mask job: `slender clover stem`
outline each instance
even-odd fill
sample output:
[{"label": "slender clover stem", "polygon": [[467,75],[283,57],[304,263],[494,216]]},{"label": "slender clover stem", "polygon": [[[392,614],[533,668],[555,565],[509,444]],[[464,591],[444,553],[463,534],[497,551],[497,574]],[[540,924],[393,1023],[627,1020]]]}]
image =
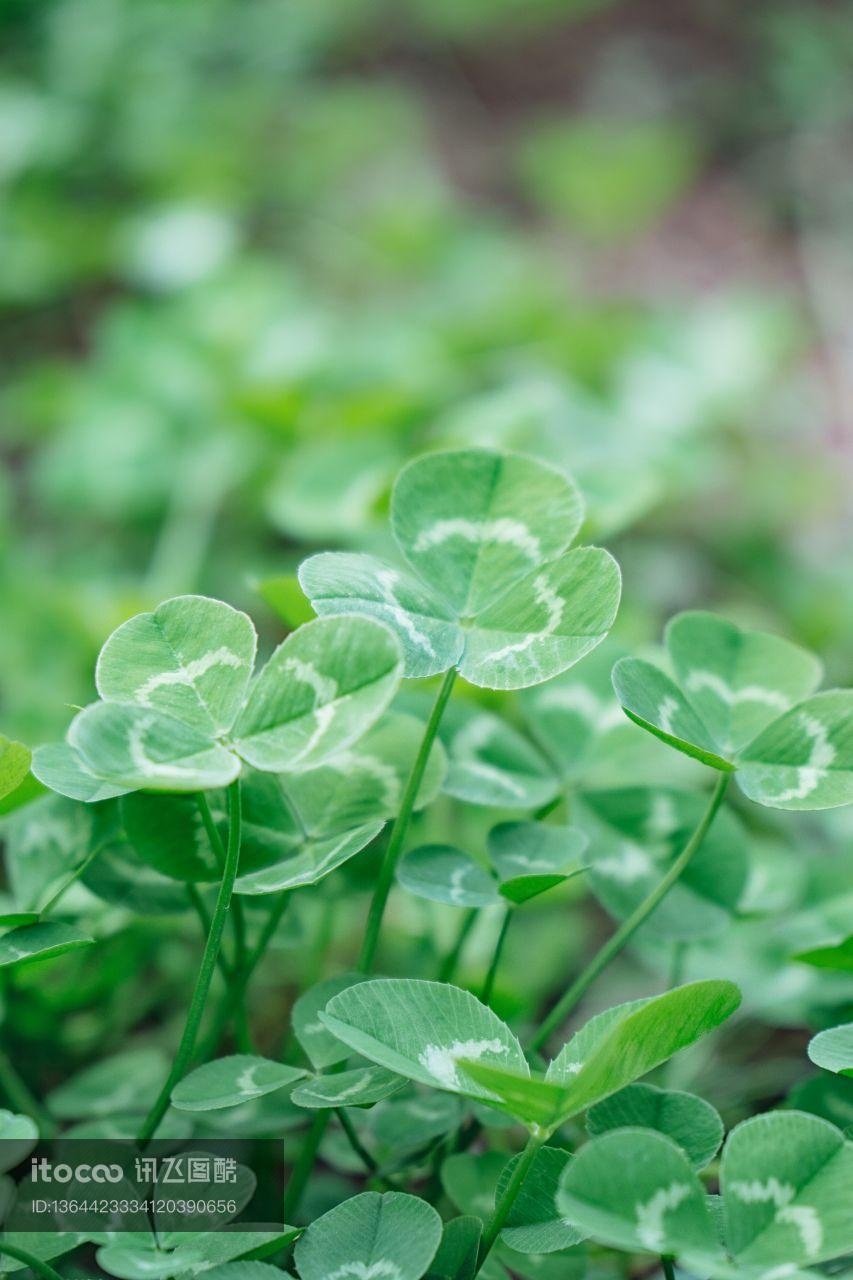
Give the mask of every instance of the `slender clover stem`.
[{"label": "slender clover stem", "polygon": [[375,1180],[388,1190],[398,1190],[398,1184],[391,1178],[382,1173],[375,1159],[362,1143],[344,1107],[334,1108],[334,1110],[343,1131],[352,1149]]},{"label": "slender clover stem", "polygon": [[[205,793],[200,791],[196,796],[197,805],[212,849],[222,872],[225,862],[226,852]],[[233,901],[231,912],[235,945],[235,970],[239,969],[244,961],[246,946],[245,939],[246,933],[242,902],[238,898]]]},{"label": "slender clover stem", "polygon": [[665,1280],[675,1280],[675,1273],[673,1259],[665,1255],[661,1257],[662,1270],[664,1274]]},{"label": "slender clover stem", "polygon": [[5,1239],[0,1238],[0,1257],[6,1255],[23,1263],[44,1280],[63,1280],[59,1273],[46,1262],[27,1250],[15,1245],[7,1243]]},{"label": "slender clover stem", "polygon": [[139,1140],[146,1143],[150,1140],[168,1109],[173,1088],[182,1077],[191,1060],[216,965],[238,868],[241,840],[241,801],[239,778],[228,787],[228,839],[221,882],[201,963],[189,1007],[183,1033],[169,1074],[158,1096],[140,1129]]},{"label": "slender clover stem", "polygon": [[85,872],[93,861],[100,853],[104,847],[104,843],[102,842],[92,849],[82,861],[62,882],[56,890],[39,910],[39,915],[43,917],[52,909],[72,886]]},{"label": "slender clover stem", "polygon": [[496,941],[492,957],[480,996],[481,1002],[486,1005],[490,1005],[495,981],[499,965],[512,917],[512,908],[508,905],[505,910],[504,915]]},{"label": "slender clover stem", "polygon": [[456,971],[464,947],[470,933],[478,918],[479,908],[470,908],[465,914],[453,945],[445,957],[438,971],[437,980],[446,983],[451,981]]},{"label": "slender clover stem", "polygon": [[317,1113],[293,1167],[283,1198],[283,1222],[289,1222],[298,1210],[304,1191],[313,1168],[317,1153],[332,1114],[331,1108]]},{"label": "slender clover stem", "polygon": [[399,811],[393,824],[390,837],[380,869],[369,912],[364,939],[357,967],[362,972],[371,972],[380,933],[381,926],[397,863],[408,829],[420,786],[445,707],[450,696],[457,674],[453,666],[446,673],[427,723],[419,749],[407,782]]},{"label": "slender clover stem", "polygon": [[282,891],[275,900],[254,946],[248,953],[243,967],[233,978],[217,1015],[215,1022],[197,1055],[200,1060],[205,1061],[215,1052],[227,1024],[246,991],[253,972],[262,959],[290,900],[290,894]]},{"label": "slender clover stem", "polygon": [[506,1187],[497,1204],[483,1236],[475,1275],[478,1274],[502,1230],[523,1183],[537,1154],[546,1139],[543,1135],[531,1134]]},{"label": "slender clover stem", "polygon": [[530,1041],[531,1050],[539,1049],[576,1006],[594,980],[623,948],[663,899],[685,870],[704,839],[722,802],[730,777],[729,772],[721,772],[706,809],[692,835],[659,883],[600,949],[544,1020]]}]

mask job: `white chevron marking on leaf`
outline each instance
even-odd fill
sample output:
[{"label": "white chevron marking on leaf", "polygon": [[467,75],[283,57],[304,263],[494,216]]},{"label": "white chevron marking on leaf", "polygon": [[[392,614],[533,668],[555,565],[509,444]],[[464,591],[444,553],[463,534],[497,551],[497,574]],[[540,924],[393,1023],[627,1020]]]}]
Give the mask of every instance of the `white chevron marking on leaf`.
[{"label": "white chevron marking on leaf", "polygon": [[667,1212],[675,1210],[690,1194],[690,1188],[688,1184],[673,1182],[669,1187],[661,1188],[646,1204],[638,1203],[635,1207],[638,1237],[649,1250],[656,1252],[661,1249],[665,1241],[664,1228],[664,1216]]},{"label": "white chevron marking on leaf", "polygon": [[440,520],[419,534],[413,548],[415,552],[422,552],[456,537],[472,543],[498,542],[514,546],[527,558],[533,562],[540,558],[540,542],[522,521],[507,517],[490,520],[475,521],[460,517]]}]

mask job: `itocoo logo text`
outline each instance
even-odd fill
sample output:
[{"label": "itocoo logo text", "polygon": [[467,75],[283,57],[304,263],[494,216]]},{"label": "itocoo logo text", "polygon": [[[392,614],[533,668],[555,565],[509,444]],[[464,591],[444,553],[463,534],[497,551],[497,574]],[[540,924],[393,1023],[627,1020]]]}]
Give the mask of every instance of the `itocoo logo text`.
[{"label": "itocoo logo text", "polygon": [[33,1182],[50,1182],[67,1183],[73,1180],[82,1183],[115,1183],[122,1180],[124,1173],[120,1165],[100,1163],[94,1164],[83,1163],[72,1165],[61,1163],[54,1164],[43,1157],[31,1159],[31,1174]]}]

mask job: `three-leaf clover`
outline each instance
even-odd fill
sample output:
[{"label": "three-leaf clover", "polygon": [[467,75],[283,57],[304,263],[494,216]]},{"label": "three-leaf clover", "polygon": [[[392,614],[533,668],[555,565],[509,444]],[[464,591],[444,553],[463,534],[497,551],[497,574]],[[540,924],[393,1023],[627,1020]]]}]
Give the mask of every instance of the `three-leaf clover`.
[{"label": "three-leaf clover", "polygon": [[332,1277],[360,1277],[364,1280],[419,1280],[427,1270],[438,1248],[442,1232],[441,1220],[435,1209],[425,1201],[407,1194],[366,1192],[343,1202],[313,1222],[297,1242],[294,1256],[301,1280],[328,1280]]},{"label": "three-leaf clover", "polygon": [[655,998],[619,1006],[593,1018],[556,1056],[543,1079],[532,1074],[519,1042],[502,1020],[470,993],[446,984],[411,979],[378,979],[352,986],[333,997],[320,1017],[325,1026],[353,1050],[371,1060],[416,1082],[479,1100],[518,1119],[534,1132],[546,1136],[568,1119],[640,1077],[720,1024],[739,1004],[739,991],[730,982],[710,981],[692,983]]},{"label": "three-leaf clover", "polygon": [[319,614],[361,614],[380,619],[395,629],[405,652],[406,674],[415,678],[455,669],[472,684],[505,690],[535,684],[566,669],[602,640],[612,624],[619,603],[620,577],[616,563],[604,549],[586,547],[568,550],[582,523],[583,505],[579,493],[562,472],[532,459],[485,448],[430,454],[409,463],[397,476],[391,499],[391,526],[405,569],[365,554],[323,553],[307,559],[298,571],[301,585]]},{"label": "three-leaf clover", "polygon": [[390,629],[371,619],[316,619],[291,634],[276,650],[252,682],[256,639],[250,618],[222,602],[192,595],[167,600],[151,613],[137,615],[120,626],[104,643],[95,672],[101,700],[80,712],[71,723],[65,743],[36,750],[32,770],[45,785],[81,801],[100,800],[138,789],[173,792],[206,790],[227,785],[239,776],[244,763],[267,772],[297,772],[314,768],[354,743],[384,711],[399,686],[403,666],[399,646]]},{"label": "three-leaf clover", "polygon": [[635,658],[622,658],[613,669],[613,685],[628,717],[675,748],[721,771],[737,771],[738,784],[747,796],[763,805],[787,809],[822,809],[853,801],[853,690],[832,690],[814,694],[822,671],[813,655],[776,636],[744,630],[710,613],[686,612],[673,619],[666,629],[665,642],[674,677],[651,663]]}]

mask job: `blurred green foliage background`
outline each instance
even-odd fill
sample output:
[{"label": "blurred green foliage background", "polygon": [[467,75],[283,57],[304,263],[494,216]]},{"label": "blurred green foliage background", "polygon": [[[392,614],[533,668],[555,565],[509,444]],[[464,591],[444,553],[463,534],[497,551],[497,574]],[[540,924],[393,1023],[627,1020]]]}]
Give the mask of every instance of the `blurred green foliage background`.
[{"label": "blurred green foliage background", "polygon": [[[831,684],[853,681],[850,504],[853,349],[850,333],[853,97],[849,79],[853,15],[844,4],[681,0],[3,0],[0,120],[0,294],[6,374],[0,401],[0,591],[0,730],[32,744],[61,735],[72,706],[91,699],[93,659],[106,634],[125,617],[172,594],[202,590],[251,611],[269,646],[306,613],[290,578],[303,555],[330,545],[382,549],[389,483],[406,456],[452,442],[487,442],[535,453],[570,469],[588,498],[588,538],[607,544],[623,565],[626,593],[615,635],[624,646],[653,642],[670,613],[696,604],[795,638],[822,654]],[[850,822],[838,816],[786,825],[795,838],[752,894],[763,908],[814,911],[853,887],[837,853],[849,846]],[[808,981],[796,975],[781,992],[770,976],[791,947],[746,921],[725,964],[752,968],[768,1009],[789,996],[799,1017]],[[91,1022],[77,1027],[77,1046],[92,1050],[114,975],[138,966],[132,936],[113,937],[111,959],[75,991]],[[830,856],[805,875],[802,855],[819,847]],[[543,942],[555,955],[566,926],[558,919]]]}]

